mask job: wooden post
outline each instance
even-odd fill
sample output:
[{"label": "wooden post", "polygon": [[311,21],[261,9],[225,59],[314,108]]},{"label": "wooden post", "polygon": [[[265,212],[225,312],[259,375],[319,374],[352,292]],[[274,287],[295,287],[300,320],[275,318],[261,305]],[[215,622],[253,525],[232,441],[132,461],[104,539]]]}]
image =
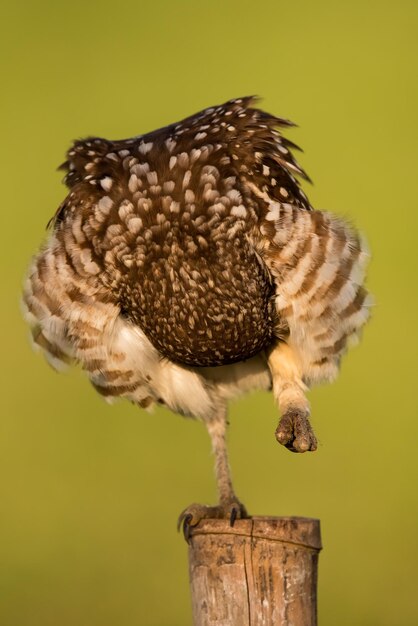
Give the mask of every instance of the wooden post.
[{"label": "wooden post", "polygon": [[203,520],[193,529],[189,547],[189,566],[194,626],[317,626],[316,600],[317,596],[317,573],[318,555],[321,548],[320,527],[319,520],[297,517],[255,517],[238,521],[231,527],[228,520]]}]

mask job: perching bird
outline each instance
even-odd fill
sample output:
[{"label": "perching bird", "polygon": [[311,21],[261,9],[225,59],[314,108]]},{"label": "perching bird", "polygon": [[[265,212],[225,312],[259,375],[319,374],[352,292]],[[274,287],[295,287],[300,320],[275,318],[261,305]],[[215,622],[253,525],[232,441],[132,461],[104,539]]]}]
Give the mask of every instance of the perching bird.
[{"label": "perching bird", "polygon": [[97,391],[108,399],[123,397],[145,409],[156,403],[204,421],[212,440],[220,502],[216,507],[192,505],[180,515],[186,535],[202,517],[241,517],[246,512],[233,491],[225,441],[228,400],[253,389],[272,389],[282,416],[275,434],[278,441],[294,452],[314,451],[318,445],[309,420],[309,405],[304,392],[314,383],[334,380],[349,341],[355,338],[369,315],[369,297],[363,283],[367,252],[357,232],[339,217],[313,210],[297,179],[309,179],[290,152],[298,147],[282,136],[278,129],[293,124],[257,109],[254,98],[246,97],[207,109],[176,124],[127,140],[111,141],[95,137],[76,142],[67,154],[65,181],[70,191],[53,219],[48,240],[33,261],[24,292],[24,301],[34,340],[56,368],[69,361],[79,362]]}]

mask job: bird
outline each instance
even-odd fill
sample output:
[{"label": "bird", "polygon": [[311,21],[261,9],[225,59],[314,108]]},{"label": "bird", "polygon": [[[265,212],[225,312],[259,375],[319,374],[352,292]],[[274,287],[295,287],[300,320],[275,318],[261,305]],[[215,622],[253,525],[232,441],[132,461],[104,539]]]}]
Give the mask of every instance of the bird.
[{"label": "bird", "polygon": [[295,124],[258,108],[258,99],[250,95],[205,109],[181,121],[129,139],[112,141],[94,136],[75,141],[62,165],[68,193],[49,223],[48,237],[31,262],[23,292],[23,305],[34,343],[56,370],[75,362],[85,371],[95,390],[110,402],[121,397],[146,410],[161,404],[174,412],[203,421],[211,438],[219,500],[217,505],[192,504],[182,512],[178,522],[188,540],[199,521],[205,518],[228,518],[231,524],[248,514],[233,488],[226,443],[228,405],[231,400],[253,390],[272,391],[281,416],[275,434],[277,441],[294,453],[317,450],[306,392],[315,384],[334,381],[347,348],[357,342],[373,303],[364,283],[369,253],[364,239],[346,219],[312,207],[301,185],[310,179],[293,154],[300,148],[281,133]]}]

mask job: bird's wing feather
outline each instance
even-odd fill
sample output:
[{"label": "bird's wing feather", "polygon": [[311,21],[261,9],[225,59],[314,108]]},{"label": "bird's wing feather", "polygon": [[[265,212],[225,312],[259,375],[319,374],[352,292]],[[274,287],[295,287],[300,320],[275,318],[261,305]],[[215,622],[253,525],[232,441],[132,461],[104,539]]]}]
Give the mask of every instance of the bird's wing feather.
[{"label": "bird's wing feather", "polygon": [[266,213],[255,232],[253,241],[260,257],[266,265],[275,282],[275,305],[279,317],[289,328],[288,342],[298,355],[305,382],[310,383],[333,379],[337,373],[340,359],[350,340],[354,340],[369,316],[370,298],[363,284],[368,255],[365,243],[351,225],[336,216],[320,211],[307,211],[288,203],[280,203],[265,196]]}]

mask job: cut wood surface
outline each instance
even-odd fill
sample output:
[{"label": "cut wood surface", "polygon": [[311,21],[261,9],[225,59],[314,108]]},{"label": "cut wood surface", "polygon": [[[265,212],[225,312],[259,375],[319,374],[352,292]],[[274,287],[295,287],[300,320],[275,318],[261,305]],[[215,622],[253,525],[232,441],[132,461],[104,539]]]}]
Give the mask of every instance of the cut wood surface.
[{"label": "cut wood surface", "polygon": [[228,520],[203,520],[193,529],[189,549],[189,566],[194,626],[317,626],[317,575],[318,555],[321,548],[320,526],[319,520],[299,517],[254,517],[238,521],[231,527]]}]

